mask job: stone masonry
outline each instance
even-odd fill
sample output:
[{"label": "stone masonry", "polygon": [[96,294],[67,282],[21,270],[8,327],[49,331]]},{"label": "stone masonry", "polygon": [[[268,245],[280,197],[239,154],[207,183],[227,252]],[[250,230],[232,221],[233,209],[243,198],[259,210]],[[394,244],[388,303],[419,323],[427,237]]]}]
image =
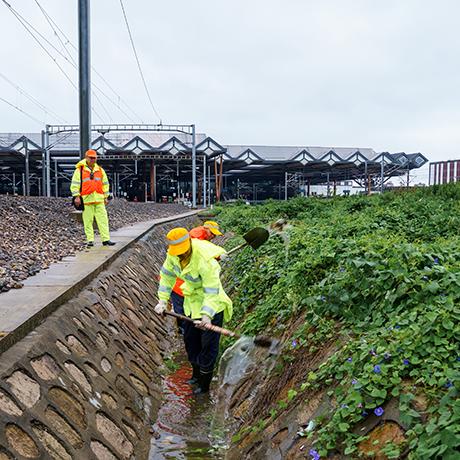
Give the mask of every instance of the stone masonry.
[{"label": "stone masonry", "polygon": [[[0,460],[16,459],[73,459],[122,460],[146,458],[150,442],[149,427],[156,415],[161,399],[161,376],[163,359],[170,349],[169,343],[170,327],[153,313],[158,274],[165,252],[164,238],[165,232],[179,224],[173,222],[155,228],[146,236],[121,255],[111,266],[74,298],[63,305],[31,333],[0,356]],[[182,220],[179,225],[192,227],[194,218]]]}]

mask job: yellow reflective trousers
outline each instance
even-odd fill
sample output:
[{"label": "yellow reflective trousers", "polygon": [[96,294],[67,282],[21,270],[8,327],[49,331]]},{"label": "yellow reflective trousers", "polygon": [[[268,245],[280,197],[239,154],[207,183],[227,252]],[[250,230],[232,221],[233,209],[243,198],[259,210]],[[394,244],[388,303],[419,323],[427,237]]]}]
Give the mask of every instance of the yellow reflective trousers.
[{"label": "yellow reflective trousers", "polygon": [[99,233],[101,237],[102,242],[110,240],[108,217],[105,205],[104,203],[97,203],[93,204],[85,204],[84,210],[82,215],[83,219],[84,229],[88,243],[94,241],[94,230],[93,223],[95,218],[98,227]]}]

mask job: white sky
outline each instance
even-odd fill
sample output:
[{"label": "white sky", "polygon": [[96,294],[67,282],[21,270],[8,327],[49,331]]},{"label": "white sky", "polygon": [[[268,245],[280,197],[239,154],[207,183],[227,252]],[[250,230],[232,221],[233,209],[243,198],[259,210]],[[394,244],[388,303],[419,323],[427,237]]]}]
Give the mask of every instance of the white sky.
[{"label": "white sky", "polygon": [[[153,100],[165,123],[197,123],[197,129],[226,144],[320,145],[325,146],[371,147],[378,151],[421,152],[432,161],[459,157],[460,126],[459,33],[460,2],[456,0],[389,0],[382,2],[367,0],[234,0],[225,2],[218,0],[124,0],[131,27]],[[69,122],[78,122],[78,94],[0,0],[1,66],[0,72]],[[144,122],[156,122],[145,96],[123,20],[119,0],[92,0],[92,60],[96,68],[140,116]],[[77,39],[77,0],[38,0],[76,45]],[[39,131],[43,127],[0,101],[0,131]],[[62,50],[34,0],[9,0],[10,4]],[[40,119],[52,123],[58,121],[35,106],[0,77],[0,96]],[[130,121],[108,101],[106,107],[115,123]],[[61,64],[77,83],[77,72],[59,57]],[[93,101],[104,122],[110,121],[98,104]],[[110,94],[110,90],[94,75],[93,81]],[[428,173],[422,170],[417,176],[422,180]],[[95,116],[92,122],[102,122]]]}]

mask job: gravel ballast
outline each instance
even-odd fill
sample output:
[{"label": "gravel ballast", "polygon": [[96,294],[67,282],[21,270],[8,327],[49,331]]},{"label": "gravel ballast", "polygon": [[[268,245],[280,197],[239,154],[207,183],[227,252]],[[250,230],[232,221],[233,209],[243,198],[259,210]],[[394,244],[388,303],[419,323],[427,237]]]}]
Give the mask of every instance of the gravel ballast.
[{"label": "gravel ballast", "polygon": [[[53,198],[12,196],[0,195],[0,292],[4,292],[14,288],[21,288],[23,280],[67,256],[72,255],[85,247],[85,238],[82,224],[72,214],[73,208],[68,198]],[[110,202],[108,207],[110,230],[114,230],[135,223],[187,212],[188,208],[175,204],[137,203],[128,202],[122,199],[115,199]]]}]

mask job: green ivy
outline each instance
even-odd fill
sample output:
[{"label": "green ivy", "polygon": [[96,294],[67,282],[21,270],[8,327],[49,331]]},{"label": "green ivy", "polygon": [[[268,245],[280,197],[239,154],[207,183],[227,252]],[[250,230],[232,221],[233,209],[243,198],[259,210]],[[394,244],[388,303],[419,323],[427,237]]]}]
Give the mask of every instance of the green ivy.
[{"label": "green ivy", "polygon": [[[353,434],[353,427],[364,420],[370,413],[381,414],[390,398],[398,398],[402,422],[407,428],[407,446],[384,445],[375,447],[395,459],[405,447],[409,448],[409,459],[430,458],[448,459],[458,458],[460,446],[460,404],[458,396],[460,389],[460,185],[450,184],[409,193],[390,193],[379,196],[338,198],[327,200],[297,198],[284,202],[271,201],[256,207],[238,203],[218,208],[218,220],[226,230],[242,233],[257,225],[267,226],[281,217],[287,218],[292,226],[285,235],[273,235],[265,245],[255,252],[248,248],[233,257],[226,270],[227,284],[231,286],[235,313],[231,326],[247,334],[257,334],[261,332],[282,333],[300,314],[306,320],[294,333],[284,352],[287,360],[304,347],[313,353],[326,342],[340,335],[343,346],[328,360],[289,390],[287,398],[269,409],[278,415],[303,393],[325,387],[336,402],[334,412],[318,420],[315,429],[309,433],[315,443],[315,448],[323,457],[335,449],[343,449],[346,455],[359,456],[357,445],[363,438]],[[417,398],[424,398],[429,404],[424,414],[417,411]],[[229,247],[239,244],[236,238],[229,242]]]}]

